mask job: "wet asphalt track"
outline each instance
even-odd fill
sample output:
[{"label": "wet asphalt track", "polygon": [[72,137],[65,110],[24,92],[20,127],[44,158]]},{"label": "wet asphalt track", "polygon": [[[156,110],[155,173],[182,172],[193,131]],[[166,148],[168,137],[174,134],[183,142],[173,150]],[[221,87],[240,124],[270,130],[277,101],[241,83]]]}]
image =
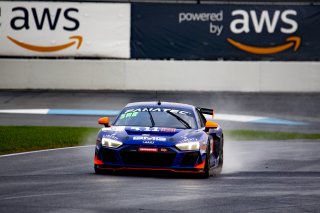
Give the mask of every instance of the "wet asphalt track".
[{"label": "wet asphalt track", "polygon": [[[93,146],[64,150],[60,150],[4,157],[0,157],[0,212],[155,212],[180,211],[187,212],[320,212],[320,141],[270,141],[258,142],[232,141],[227,139],[225,143],[225,163],[222,175],[208,179],[200,179],[190,176],[179,176],[164,174],[140,174],[94,175],[92,167]],[[217,112],[224,113],[243,114],[273,117],[308,122],[308,126],[289,126],[248,124],[232,122],[219,122],[224,129],[240,128],[251,129],[310,132],[319,132],[320,110],[320,94],[250,94],[220,93],[216,94],[204,93],[160,93],[159,96],[167,101],[185,102],[206,107],[215,106]],[[131,101],[143,101],[153,99],[154,93],[137,93],[105,92],[101,93],[81,92],[22,92],[2,91],[0,95],[0,108],[43,108],[118,109]],[[96,126],[96,116],[60,116],[0,114],[0,125],[56,125],[79,126]]]},{"label": "wet asphalt track", "polygon": [[238,142],[227,141],[225,145],[225,162],[224,171],[222,175],[208,179],[198,179],[192,176],[181,176],[158,174],[136,174],[130,173],[111,175],[93,175],[92,163],[93,146],[89,147],[12,156],[0,158],[0,212],[28,213],[45,212],[161,212],[175,211],[182,212],[320,212],[320,141],[314,142],[300,142],[296,141],[286,142]]}]

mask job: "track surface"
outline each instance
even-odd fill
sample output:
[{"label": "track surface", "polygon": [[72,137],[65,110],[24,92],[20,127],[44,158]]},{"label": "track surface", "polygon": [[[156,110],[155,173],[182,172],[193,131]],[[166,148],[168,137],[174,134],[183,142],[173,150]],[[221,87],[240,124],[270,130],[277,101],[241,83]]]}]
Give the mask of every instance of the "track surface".
[{"label": "track surface", "polygon": [[221,176],[208,179],[197,179],[191,176],[178,176],[158,174],[136,174],[94,175],[92,167],[93,146],[81,148],[20,155],[0,158],[0,212],[14,212],[18,213],[39,212],[163,212],[172,211],[197,212],[320,212],[320,141],[316,142],[232,142],[228,141],[225,145],[226,158],[224,172]]},{"label": "track surface", "polygon": [[[225,163],[222,175],[201,180],[191,176],[180,176],[165,174],[135,174],[131,173],[111,175],[94,175],[92,165],[94,146],[78,148],[0,157],[0,212],[78,212],[165,212],[169,211],[202,212],[320,212],[320,141],[280,141],[248,142],[240,141],[234,142],[226,138],[225,147]],[[219,122],[224,129],[253,129],[279,131],[320,132],[320,94],[262,94],[252,93],[246,94],[238,93],[159,93],[158,97],[166,101],[184,102],[204,107],[214,107],[218,113],[242,114],[264,116],[308,122],[307,126],[294,126],[238,123],[234,122]],[[155,93],[89,92],[4,91],[0,93],[0,109],[35,108],[107,109],[120,109],[128,102],[154,100]],[[97,116],[65,116],[0,114],[0,125],[40,125],[97,126]]]}]

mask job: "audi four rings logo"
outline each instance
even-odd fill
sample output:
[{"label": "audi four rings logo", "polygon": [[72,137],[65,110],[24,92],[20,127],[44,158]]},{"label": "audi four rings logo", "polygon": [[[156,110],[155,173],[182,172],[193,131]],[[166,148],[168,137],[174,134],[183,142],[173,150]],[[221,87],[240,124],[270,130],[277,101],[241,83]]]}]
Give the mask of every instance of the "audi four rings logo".
[{"label": "audi four rings logo", "polygon": [[154,144],[154,141],[142,141],[142,143],[147,144]]}]

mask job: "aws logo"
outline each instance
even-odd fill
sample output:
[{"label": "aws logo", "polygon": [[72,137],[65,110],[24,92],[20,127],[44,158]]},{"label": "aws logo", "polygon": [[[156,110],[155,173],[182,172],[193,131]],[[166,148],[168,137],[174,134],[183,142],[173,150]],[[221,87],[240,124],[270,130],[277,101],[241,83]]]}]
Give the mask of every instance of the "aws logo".
[{"label": "aws logo", "polygon": [[[14,15],[10,22],[10,25],[13,30],[18,31],[23,30],[27,31],[32,30],[36,30],[40,33],[43,31],[53,31],[57,30],[70,31],[76,31],[80,26],[80,21],[74,16],[80,11],[76,8],[65,8],[67,9],[58,8],[53,11],[48,8],[44,8],[40,12],[40,9],[34,8],[29,9],[22,7],[16,7],[12,9]],[[51,46],[44,46],[23,42],[11,36],[6,36],[9,40],[18,46],[31,51],[40,52],[54,52],[63,50],[75,45],[78,50],[81,47],[83,38],[81,35],[75,35],[65,39],[72,40],[65,42],[67,43]]]},{"label": "aws logo", "polygon": [[[283,10],[285,11],[276,10],[271,17],[269,11],[263,10],[259,18],[256,11],[252,10],[248,12],[244,10],[234,10],[231,15],[236,17],[230,24],[230,29],[232,33],[237,34],[247,34],[251,32],[255,32],[257,37],[258,35],[264,32],[271,34],[275,33],[277,30],[284,34],[292,34],[296,32],[298,28],[298,23],[293,19],[298,13],[294,10]],[[301,43],[301,37],[295,36],[288,36],[286,40],[281,44],[276,45],[268,47],[256,46],[242,43],[237,41],[233,38],[227,38],[227,41],[232,45],[241,50],[249,53],[263,55],[279,53],[288,49],[293,48],[293,51],[297,51]]]}]

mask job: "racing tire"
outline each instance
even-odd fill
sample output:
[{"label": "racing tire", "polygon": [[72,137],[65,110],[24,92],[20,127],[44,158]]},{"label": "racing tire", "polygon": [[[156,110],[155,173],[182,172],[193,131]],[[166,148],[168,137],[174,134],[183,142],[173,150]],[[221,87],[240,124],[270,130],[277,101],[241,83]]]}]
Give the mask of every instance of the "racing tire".
[{"label": "racing tire", "polygon": [[206,153],[206,157],[204,171],[203,175],[202,173],[200,177],[206,179],[210,177],[211,175],[212,177],[212,173],[210,167],[210,142],[208,142],[208,144]]},{"label": "racing tire", "polygon": [[94,167],[95,174],[103,174],[103,171],[101,169],[97,168],[96,164]]},{"label": "racing tire", "polygon": [[217,167],[213,169],[213,175],[215,176],[220,175],[222,170],[223,165],[223,161],[224,155],[223,150],[224,140],[222,136],[220,147],[219,150],[219,160],[218,165]]}]

